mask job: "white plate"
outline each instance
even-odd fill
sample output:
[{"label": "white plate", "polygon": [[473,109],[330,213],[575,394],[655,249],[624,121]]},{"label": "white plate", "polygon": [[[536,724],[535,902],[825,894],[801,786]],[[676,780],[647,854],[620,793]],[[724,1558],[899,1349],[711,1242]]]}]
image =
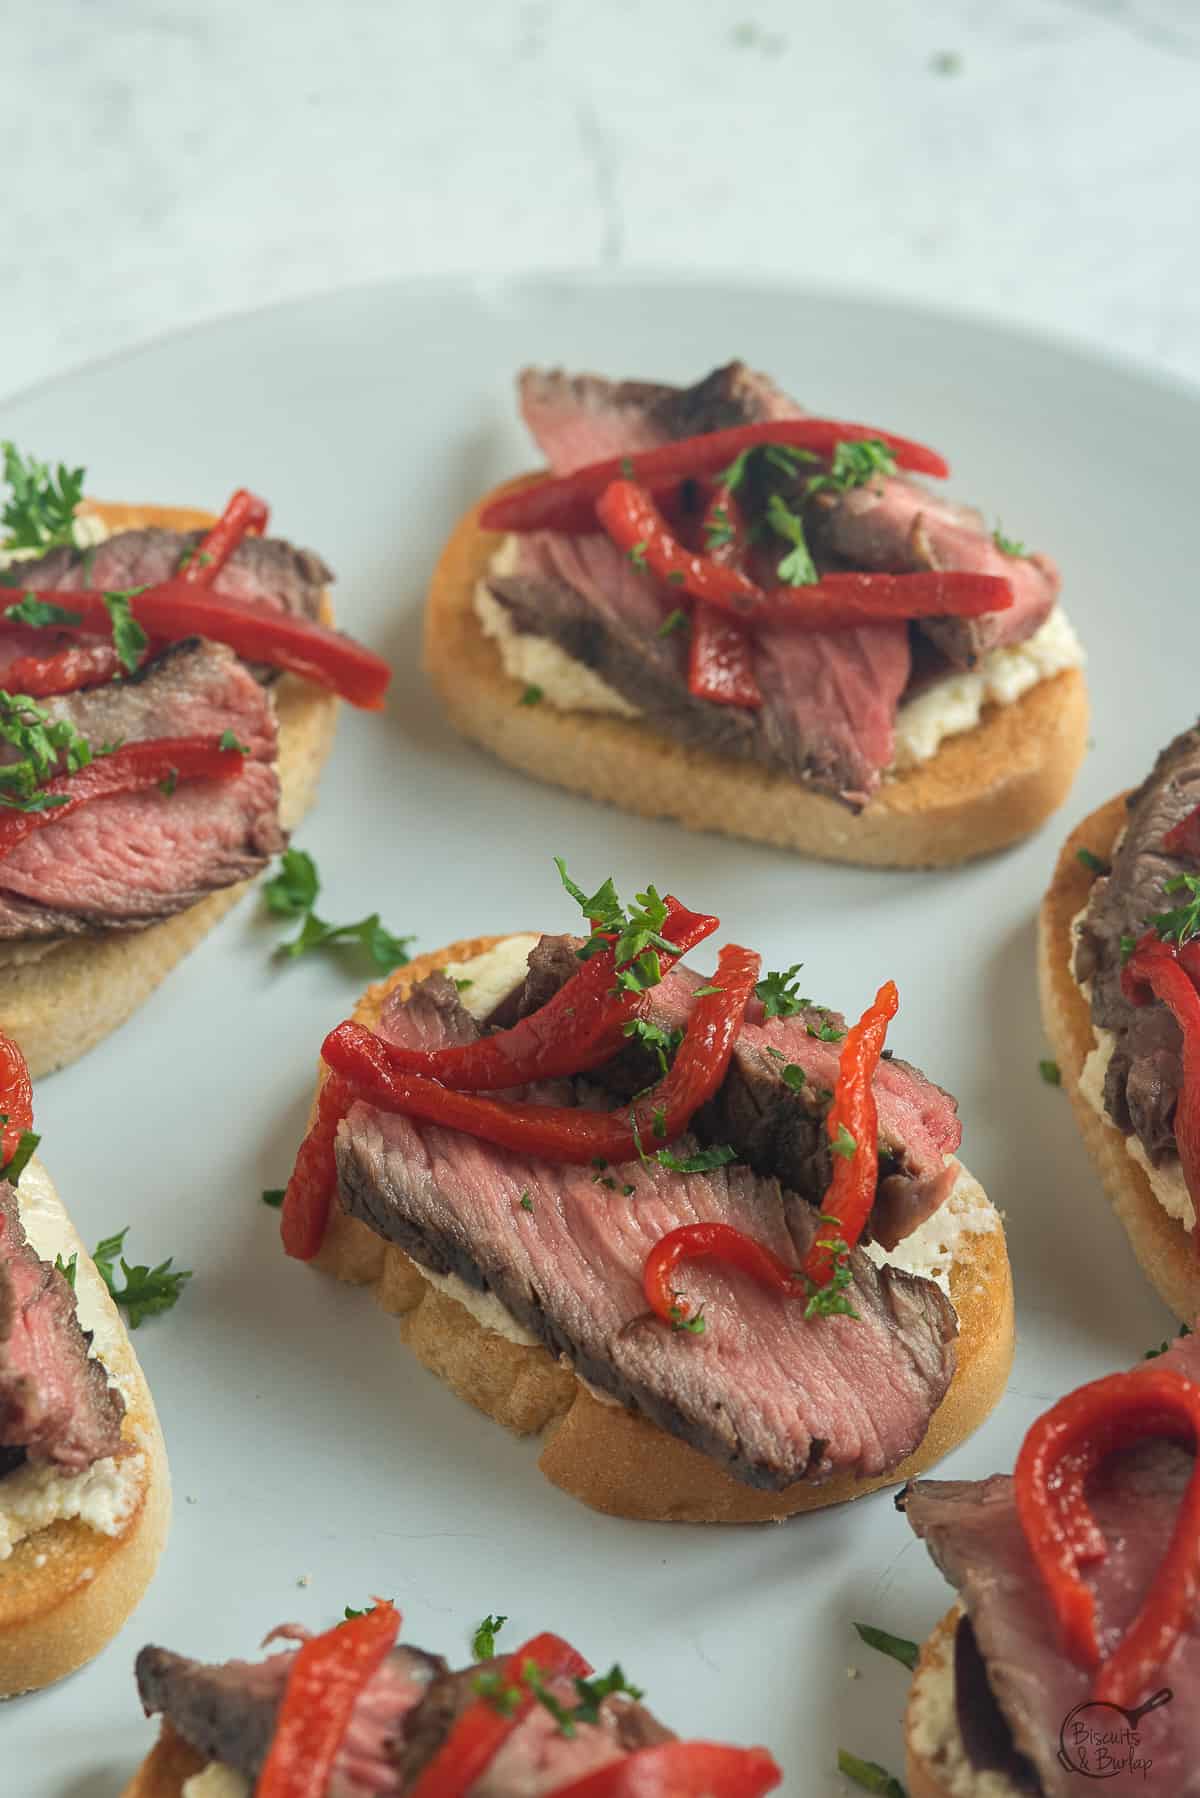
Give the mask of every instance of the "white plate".
[{"label": "white plate", "polygon": [[[1109,1214],[1061,1093],[1041,1083],[1032,920],[1060,838],[1073,820],[1143,773],[1161,742],[1196,717],[1192,462],[1200,425],[1198,400],[1136,371],[996,327],[839,297],[731,285],[548,280],[370,288],[232,320],[80,372],[6,405],[2,433],[41,455],[87,462],[90,490],[104,496],[217,506],[241,482],[269,496],[280,532],[319,548],[337,570],[341,620],[396,664],[394,703],[383,719],[346,713],[317,814],[299,833],[327,881],[322,910],[341,919],[373,909],[426,948],[482,931],[571,925],[550,859],[558,851],[584,882],[613,873],[623,891],[651,878],[722,914],[729,933],[762,948],[770,967],[803,959],[813,993],[851,1012],[891,973],[903,993],[895,1045],[960,1095],[966,1159],[1008,1215],[1021,1338],[1011,1389],[989,1424],[945,1465],[962,1477],[1008,1468],[1028,1422],[1068,1386],[1129,1363],[1170,1328]],[[0,1788],[17,1798],[111,1798],[150,1743],[131,1681],[134,1651],[147,1640],[215,1659],[245,1653],[283,1618],[322,1626],[373,1591],[399,1599],[412,1640],[457,1657],[486,1610],[510,1613],[510,1640],[544,1626],[571,1635],[598,1665],[617,1657],[676,1729],[772,1747],[794,1793],[833,1794],[838,1743],[899,1769],[903,1672],[855,1645],[855,1616],[920,1639],[945,1608],[949,1593],[886,1494],[777,1528],[707,1530],[630,1524],[592,1516],[540,1478],[535,1452],[462,1405],[400,1347],[395,1325],[366,1298],[284,1260],[260,1189],[283,1184],[305,1117],[318,1044],[366,979],[328,960],[281,967],[270,955],[278,933],[250,900],[217,929],[123,1030],[36,1095],[45,1159],[88,1242],[128,1222],[138,1259],[174,1255],[196,1275],[178,1309],[136,1336],[167,1431],[178,1508],[165,1563],[139,1614],[95,1665],[51,1692],[7,1706],[0,1717]],[[422,591],[444,533],[478,492],[532,460],[513,408],[511,374],[526,359],[683,380],[740,352],[817,409],[872,421],[941,445],[955,464],[951,488],[1063,563],[1067,607],[1091,647],[1096,746],[1063,815],[1018,851],[955,873],[894,875],[844,870],[624,816],[518,777],[454,736],[418,672]]]}]

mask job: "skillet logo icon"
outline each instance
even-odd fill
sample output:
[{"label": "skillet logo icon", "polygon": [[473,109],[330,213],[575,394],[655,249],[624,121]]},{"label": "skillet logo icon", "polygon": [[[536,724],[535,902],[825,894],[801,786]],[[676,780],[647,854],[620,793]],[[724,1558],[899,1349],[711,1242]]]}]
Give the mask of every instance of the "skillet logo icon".
[{"label": "skillet logo icon", "polygon": [[1066,1770],[1097,1780],[1109,1779],[1123,1774],[1147,1779],[1154,1761],[1143,1743],[1143,1732],[1139,1727],[1143,1717],[1172,1701],[1173,1691],[1163,1687],[1140,1706],[1128,1709],[1104,1702],[1088,1701],[1075,1707],[1065,1718],[1060,1733],[1059,1761]]}]

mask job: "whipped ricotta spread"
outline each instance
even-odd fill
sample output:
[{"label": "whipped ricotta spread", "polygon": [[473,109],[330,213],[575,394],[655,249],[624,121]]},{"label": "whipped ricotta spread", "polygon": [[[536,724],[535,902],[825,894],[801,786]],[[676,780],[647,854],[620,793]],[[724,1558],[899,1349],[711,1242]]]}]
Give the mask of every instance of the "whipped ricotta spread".
[{"label": "whipped ricotta spread", "polygon": [[[103,519],[94,513],[86,512],[75,517],[72,528],[75,545],[79,550],[93,547],[106,540],[111,533]],[[0,571],[28,560],[36,560],[48,552],[43,548],[6,549],[0,546]]]},{"label": "whipped ricotta spread", "polygon": [[[1196,1212],[1178,1156],[1172,1155],[1161,1166],[1153,1163],[1139,1137],[1131,1132],[1124,1139],[1126,1153],[1144,1172],[1155,1198],[1168,1215],[1179,1222],[1187,1232],[1194,1232],[1196,1225]],[[1079,1091],[1099,1117],[1112,1126],[1113,1122],[1106,1108],[1104,1094],[1106,1076],[1117,1042],[1116,1033],[1092,1024],[1094,1046],[1085,1061],[1079,1077]],[[1079,927],[1086,917],[1086,906],[1072,919],[1068,965],[1074,979],[1074,950]],[[1091,982],[1080,983],[1080,990],[1091,1006]]]},{"label": "whipped ricotta spread", "polygon": [[904,1271],[931,1279],[949,1296],[951,1270],[972,1237],[989,1234],[1002,1228],[1001,1217],[976,1180],[961,1164],[957,1164],[956,1178],[950,1192],[939,1209],[889,1251],[872,1242],[864,1245],[864,1252],[879,1266],[890,1265]]},{"label": "whipped ricotta spread", "polygon": [[[144,1485],[145,1455],[136,1453],[101,1459],[80,1474],[68,1474],[41,1464],[26,1463],[0,1479],[0,1563],[26,1538],[56,1521],[75,1518],[103,1535],[119,1535],[139,1501]],[[110,1371],[122,1342],[122,1331],[102,1281],[96,1273],[43,1166],[35,1157],[22,1174],[19,1189],[20,1212],[30,1243],[42,1259],[53,1263],[59,1255],[66,1261],[77,1253],[76,1298],[80,1327],[93,1333],[93,1352],[108,1366],[110,1380],[130,1403],[132,1380]]]},{"label": "whipped ricotta spread", "polygon": [[187,1779],[182,1785],[180,1798],[251,1798],[251,1785],[244,1775],[224,1763],[210,1762],[201,1772]]},{"label": "whipped ricotta spread", "polygon": [[[975,669],[945,676],[899,707],[896,720],[894,772],[913,767],[931,758],[945,739],[977,727],[986,704],[1010,705],[1040,682],[1085,663],[1085,652],[1064,611],[1057,606],[1042,626],[1023,643],[986,652]],[[475,588],[474,605],[483,633],[496,643],[506,672],[524,685],[539,687],[543,699],[558,709],[604,713],[631,719],[643,713],[586,666],[546,638],[516,630],[506,609],[491,593],[484,579]],[[500,577],[514,572],[518,540],[511,535],[503,540],[489,566],[489,574]]]}]

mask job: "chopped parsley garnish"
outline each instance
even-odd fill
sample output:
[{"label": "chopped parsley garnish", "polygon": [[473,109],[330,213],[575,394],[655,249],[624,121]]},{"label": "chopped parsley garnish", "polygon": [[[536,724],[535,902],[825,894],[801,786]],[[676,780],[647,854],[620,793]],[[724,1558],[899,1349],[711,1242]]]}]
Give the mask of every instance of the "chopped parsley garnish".
[{"label": "chopped parsley garnish", "polygon": [[[344,1610],[344,1621],[349,1621],[366,1616],[376,1607],[373,1605],[370,1607],[366,1607],[362,1609],[357,1609],[347,1606]],[[307,1580],[301,1582],[302,1584],[307,1583]],[[395,1603],[389,1599],[388,1603]]]},{"label": "chopped parsley garnish", "polygon": [[1132,935],[1122,934],[1119,939],[1120,960],[1123,967],[1132,955],[1136,946],[1136,940]]},{"label": "chopped parsley garnish", "polygon": [[82,614],[40,599],[35,592],[27,592],[23,599],[4,608],[4,617],[34,628],[79,625],[82,621]]},{"label": "chopped parsley garnish", "polygon": [[647,543],[643,540],[633,545],[628,553],[630,561],[637,570],[645,571],[647,565],[646,560]]},{"label": "chopped parsley garnish", "polygon": [[503,1674],[498,1671],[483,1671],[473,1677],[471,1684],[472,1690],[502,1716],[513,1716],[522,1700],[522,1691],[518,1685],[507,1683]]},{"label": "chopped parsley garnish", "polygon": [[877,1763],[860,1759],[844,1749],[838,1748],[838,1770],[845,1777],[850,1779],[862,1789],[878,1798],[907,1798],[907,1793],[900,1781],[888,1773],[886,1769]]},{"label": "chopped parsley garnish", "polygon": [[[1151,922],[1160,939],[1181,945],[1200,932],[1200,876],[1180,873],[1165,884],[1164,892],[1170,895],[1185,893],[1189,896],[1186,903],[1153,916]],[[1127,939],[1122,938],[1122,950]]]},{"label": "chopped parsley garnish", "polygon": [[68,720],[58,720],[27,695],[13,695],[0,688],[0,740],[19,751],[19,759],[0,766],[0,805],[29,812],[44,811],[67,803],[66,795],[50,795],[40,790],[47,781],[60,773],[76,773],[106,749],[96,751]]},{"label": "chopped parsley garnish", "polygon": [[[1166,1353],[1171,1344],[1165,1339],[1157,1348],[1153,1348],[1146,1352],[1143,1358],[1148,1359],[1157,1358]],[[1177,1341],[1188,1337],[1193,1333],[1191,1328],[1188,1324],[1184,1323],[1179,1326],[1175,1340]]]},{"label": "chopped parsley garnish", "polygon": [[1080,847],[1076,852],[1076,858],[1080,864],[1091,872],[1098,875],[1108,875],[1111,871],[1111,865],[1088,849]]},{"label": "chopped parsley garnish", "polygon": [[876,477],[895,475],[896,465],[893,453],[883,441],[878,439],[865,439],[856,441],[841,440],[836,444],[829,471],[813,475],[805,484],[804,499],[822,491],[845,492],[868,483]]},{"label": "chopped parsley garnish", "polygon": [[475,1659],[479,1661],[491,1659],[495,1653],[495,1638],[507,1621],[507,1616],[503,1614],[489,1614],[483,1619],[474,1632],[472,1640],[472,1649]]},{"label": "chopped parsley garnish", "polygon": [[698,987],[694,990],[693,997],[696,998],[722,993],[725,989],[718,985],[711,983]]},{"label": "chopped parsley garnish", "polygon": [[249,747],[240,741],[232,729],[227,728],[222,733],[218,742],[218,747],[223,750],[232,750],[244,756],[250,753]]},{"label": "chopped parsley garnish", "polygon": [[676,631],[688,629],[688,620],[687,615],[683,610],[675,609],[663,621],[655,634],[660,638],[667,638]]},{"label": "chopped parsley garnish", "polygon": [[768,1045],[766,1053],[781,1064],[779,1071],[780,1079],[793,1091],[798,1091],[806,1085],[807,1077],[803,1068],[796,1064],[788,1062],[782,1052]]},{"label": "chopped parsley garnish", "polygon": [[519,1202],[522,1209],[527,1212],[532,1213],[534,1209],[533,1202],[528,1189],[524,1189],[520,1197]]},{"label": "chopped parsley garnish", "polygon": [[794,964],[784,971],[769,971],[755,986],[755,995],[763,1005],[764,1016],[768,1018],[789,1016],[807,1007],[810,1002],[800,997],[795,977],[804,964]]},{"label": "chopped parsley garnish", "polygon": [[7,533],[3,546],[5,550],[45,550],[58,545],[74,545],[74,513],[83,496],[84,468],[69,469],[60,462],[55,470],[33,457],[23,457],[10,440],[0,442],[4,460],[4,480],[9,489],[9,497],[0,515],[0,523]]},{"label": "chopped parsley garnish", "polygon": [[886,1631],[855,1621],[853,1626],[863,1643],[896,1660],[910,1670],[915,1669],[919,1656],[919,1647],[915,1642],[892,1634]]},{"label": "chopped parsley garnish", "polygon": [[178,785],[178,771],[172,768],[168,773],[158,784],[159,791],[167,798],[173,797]]},{"label": "chopped parsley garnish", "polygon": [[999,523],[992,534],[994,544],[1002,554],[1009,557],[1018,558],[1027,556],[1029,552],[1025,544],[1004,534]]},{"label": "chopped parsley garnish", "polygon": [[844,1123],[839,1123],[836,1137],[831,1143],[831,1152],[847,1159],[852,1158],[857,1151],[858,1145],[855,1138]]},{"label": "chopped parsley garnish", "polygon": [[828,1043],[841,1041],[846,1033],[844,1029],[831,1023],[827,1016],[819,1026],[807,1025],[807,1035],[813,1038]]},{"label": "chopped parsley garnish", "polygon": [[799,586],[814,584],[819,577],[808,546],[802,518],[788,504],[780,493],[771,493],[767,505],[767,520],[773,530],[794,546],[777,565],[777,576],[786,586]]},{"label": "chopped parsley garnish", "polygon": [[724,505],[718,505],[713,508],[711,520],[704,525],[706,551],[710,554],[715,550],[726,546],[734,540],[736,534],[727,509]]},{"label": "chopped parsley garnish", "polygon": [[[0,1182],[7,1182],[15,1187],[42,1139],[39,1134],[25,1129],[20,1135],[17,1145],[8,1162],[0,1167]],[[7,1118],[0,1115],[0,1128],[7,1123]]]},{"label": "chopped parsley garnish", "polygon": [[670,1306],[668,1314],[672,1330],[676,1332],[686,1332],[698,1335],[705,1333],[706,1327],[703,1304],[694,1314],[689,1315],[681,1302],[683,1298],[682,1293],[672,1292],[671,1297],[675,1302]]},{"label": "chopped parsley garnish", "polygon": [[132,615],[129,601],[145,590],[144,586],[121,591],[107,591],[102,594],[102,602],[110,618],[113,642],[119,659],[129,674],[136,671],[148,642],[147,633]]},{"label": "chopped parsley garnish", "polygon": [[660,1140],[666,1137],[667,1131],[666,1110],[664,1105],[660,1104],[654,1108],[652,1115],[652,1131],[654,1136]]},{"label": "chopped parsley garnish", "polygon": [[669,1149],[658,1150],[652,1158],[668,1170],[681,1173],[695,1173],[706,1172],[726,1165],[737,1160],[737,1152],[730,1144],[720,1144],[696,1151],[688,1155],[679,1156]]},{"label": "chopped parsley garnish", "polygon": [[671,1060],[683,1039],[683,1028],[676,1028],[668,1031],[648,1020],[636,1018],[624,1023],[623,1033],[626,1037],[638,1040],[641,1045],[656,1057],[661,1073],[665,1076],[669,1070]]},{"label": "chopped parsley garnish", "polygon": [[1041,1078],[1046,1084],[1057,1087],[1062,1085],[1062,1075],[1058,1062],[1052,1059],[1046,1058],[1039,1060],[1038,1066]]},{"label": "chopped parsley garnish", "polygon": [[61,1253],[56,1255],[54,1267],[66,1280],[73,1291],[76,1287],[78,1256],[78,1252],[73,1252],[68,1261],[64,1261]]},{"label": "chopped parsley garnish", "polygon": [[543,688],[539,685],[531,683],[523,691],[518,702],[521,706],[533,706],[539,704],[544,696]]},{"label": "chopped parsley garnish", "polygon": [[618,989],[637,993],[659,983],[663,975],[658,950],[677,955],[677,948],[660,934],[667,915],[667,906],[653,886],[635,895],[634,905],[626,913],[610,876],[590,897],[569,877],[563,858],[554,858],[563,886],[592,925],[592,934],[577,953],[584,960],[610,946],[605,938],[613,936]]},{"label": "chopped parsley garnish", "polygon": [[572,1714],[576,1721],[594,1724],[598,1722],[600,1707],[607,1697],[620,1694],[638,1703],[645,1695],[644,1690],[628,1683],[619,1664],[614,1664],[606,1675],[586,1679],[577,1677],[574,1682],[579,1701]]},{"label": "chopped parsley garnish", "polygon": [[845,1315],[857,1319],[858,1315],[845,1293],[852,1282],[852,1274],[848,1263],[849,1247],[841,1233],[841,1220],[831,1214],[818,1214],[818,1223],[837,1233],[815,1238],[814,1246],[826,1249],[835,1260],[829,1281],[819,1285],[806,1276],[802,1276],[808,1297],[804,1313],[806,1321],[826,1316]]},{"label": "chopped parsley garnish", "polygon": [[263,885],[264,896],[268,909],[276,915],[303,918],[298,935],[277,947],[276,954],[293,960],[314,949],[355,942],[374,966],[384,972],[408,964],[407,946],[414,940],[411,935],[398,937],[382,926],[378,912],[352,923],[332,926],[312,910],[321,887],[314,859],[305,851],[290,848],[283,852],[279,872]]},{"label": "chopped parsley garnish", "polygon": [[[130,1329],[136,1329],[147,1318],[170,1310],[177,1303],[185,1283],[193,1277],[190,1270],[173,1270],[171,1256],[154,1268],[144,1265],[131,1266],[122,1253],[129,1226],[99,1243],[93,1253],[94,1262],[115,1303],[127,1312]],[[118,1257],[125,1284],[119,1288],[116,1283],[115,1263]]]},{"label": "chopped parsley garnish", "polygon": [[264,1189],[261,1195],[261,1202],[271,1208],[278,1209],[282,1207],[284,1201],[286,1189]]}]

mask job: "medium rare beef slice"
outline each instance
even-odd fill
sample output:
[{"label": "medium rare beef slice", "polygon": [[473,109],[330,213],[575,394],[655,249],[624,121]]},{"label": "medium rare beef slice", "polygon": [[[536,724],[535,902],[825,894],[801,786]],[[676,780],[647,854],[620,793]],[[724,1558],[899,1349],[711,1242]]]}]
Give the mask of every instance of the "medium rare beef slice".
[{"label": "medium rare beef slice", "polygon": [[94,745],[193,736],[217,738],[229,728],[250,751],[236,779],[179,783],[173,792],[153,790],[104,798],[32,834],[0,861],[0,941],[25,941],[106,930],[143,928],[260,871],[286,841],[278,820],[279,782],[273,762],[278,744],[270,702],[232,651],[222,646],[191,640],[173,646],[128,680],[51,701],[47,709],[71,722]]},{"label": "medium rare beef slice", "polygon": [[1161,752],[1149,777],[1129,798],[1126,830],[1113,858],[1111,872],[1094,880],[1074,951],[1074,970],[1078,980],[1091,983],[1091,1015],[1094,1026],[1115,1033],[1116,1041],[1105,1079],[1105,1107],[1110,1118],[1123,1133],[1137,1135],[1156,1166],[1175,1155],[1174,1114],[1182,1080],[1181,1035],[1173,1016],[1160,1001],[1134,1007],[1121,990],[1124,943],[1141,936],[1156,915],[1190,902],[1190,893],[1167,893],[1168,883],[1180,875],[1197,872],[1195,861],[1167,853],[1163,846],[1165,834],[1200,803],[1200,726],[1183,733]]},{"label": "medium rare beef slice", "polygon": [[69,1473],[79,1472],[120,1448],[124,1403],[101,1361],[93,1355],[78,1320],[74,1292],[63,1274],[36,1254],[25,1233],[15,1189],[0,1182],[0,1456],[7,1450],[23,1450],[22,1459],[45,1463]]}]

